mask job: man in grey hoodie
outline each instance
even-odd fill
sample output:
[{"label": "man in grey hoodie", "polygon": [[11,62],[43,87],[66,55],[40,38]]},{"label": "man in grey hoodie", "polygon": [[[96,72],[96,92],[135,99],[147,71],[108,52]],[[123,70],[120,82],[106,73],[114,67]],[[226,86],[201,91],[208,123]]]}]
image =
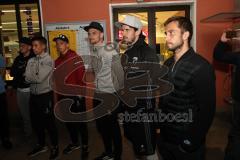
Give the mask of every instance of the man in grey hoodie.
[{"label": "man in grey hoodie", "polygon": [[53,108],[53,93],[49,81],[50,76],[53,69],[54,63],[50,56],[46,51],[47,43],[46,39],[43,37],[33,37],[32,42],[33,50],[36,55],[36,57],[31,58],[28,62],[25,73],[25,79],[30,85],[30,93],[31,91],[30,100],[30,114],[33,128],[37,135],[38,140],[38,144],[36,146],[28,155],[31,157],[47,151],[48,148],[45,144],[45,128],[48,132],[50,137],[52,148],[51,146],[51,151],[49,159],[53,160],[58,158],[58,136],[57,129],[55,123]]},{"label": "man in grey hoodie", "polygon": [[[119,55],[118,54],[115,49],[108,50],[104,42],[104,33],[103,28],[100,23],[96,22],[92,22],[84,28],[88,33],[88,38],[91,45],[91,55],[98,58],[100,61],[93,59],[92,64],[93,69],[95,74],[95,82],[96,88],[95,97],[96,99],[96,95],[100,95],[100,99],[105,99],[102,97],[107,97],[108,101],[111,97],[108,97],[123,87],[124,79],[124,74]],[[95,160],[120,160],[122,152],[122,141],[119,123],[118,124],[117,117],[117,111],[112,109],[108,111],[110,112],[101,117],[96,120],[96,125],[99,132],[102,137],[104,145],[105,151],[103,154],[95,158]],[[97,106],[101,103],[94,98],[94,107],[99,107]],[[103,106],[102,110],[103,109],[108,106]]]}]

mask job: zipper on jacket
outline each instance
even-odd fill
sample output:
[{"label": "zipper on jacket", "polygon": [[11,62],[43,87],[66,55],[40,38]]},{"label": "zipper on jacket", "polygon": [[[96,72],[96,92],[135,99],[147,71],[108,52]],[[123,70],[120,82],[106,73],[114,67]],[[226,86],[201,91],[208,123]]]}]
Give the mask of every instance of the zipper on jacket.
[{"label": "zipper on jacket", "polygon": [[[39,73],[39,63],[40,57],[36,57],[37,62],[36,65],[36,74],[35,72],[36,76],[40,76],[38,75]],[[35,92],[37,95],[37,89],[38,91],[37,86],[38,85],[37,82],[35,82]]]}]

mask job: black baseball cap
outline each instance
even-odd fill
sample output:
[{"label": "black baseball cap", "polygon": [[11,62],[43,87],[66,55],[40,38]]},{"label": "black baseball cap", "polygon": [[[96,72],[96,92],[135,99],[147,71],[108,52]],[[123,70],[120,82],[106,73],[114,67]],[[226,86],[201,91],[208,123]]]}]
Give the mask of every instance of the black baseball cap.
[{"label": "black baseball cap", "polygon": [[89,30],[89,29],[93,28],[99,30],[101,32],[103,32],[104,31],[102,25],[100,23],[96,22],[94,22],[94,21],[90,23],[89,26],[84,27],[84,30],[88,32]]},{"label": "black baseball cap", "polygon": [[56,42],[57,40],[61,40],[66,42],[69,43],[69,39],[67,38],[68,37],[62,34],[59,35],[52,40]]},{"label": "black baseball cap", "polygon": [[28,45],[32,45],[32,42],[30,38],[26,37],[22,37],[19,41],[19,43],[27,44]]}]

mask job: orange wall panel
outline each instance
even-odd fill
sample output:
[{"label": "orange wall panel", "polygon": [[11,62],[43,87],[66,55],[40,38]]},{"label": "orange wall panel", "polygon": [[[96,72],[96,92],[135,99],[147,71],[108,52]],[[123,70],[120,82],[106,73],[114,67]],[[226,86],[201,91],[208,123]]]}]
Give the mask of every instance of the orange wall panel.
[{"label": "orange wall panel", "polygon": [[[221,0],[221,4],[219,0],[199,0],[201,1],[197,1],[197,51],[203,56],[211,62],[213,62],[212,56],[213,52],[213,49],[215,45],[219,39],[223,30],[227,27],[231,27],[231,23],[200,23],[200,20],[207,17],[215,14],[220,12],[229,11],[233,10],[234,6],[233,5],[233,0]],[[220,70],[218,65],[214,65],[216,69],[216,75],[217,83],[216,81],[217,93],[217,104],[218,106],[222,106],[224,105],[223,98],[230,95],[230,92],[228,92],[224,91],[223,86],[223,82],[225,77],[227,73],[226,72],[228,69],[226,65],[225,68],[222,68]]]}]

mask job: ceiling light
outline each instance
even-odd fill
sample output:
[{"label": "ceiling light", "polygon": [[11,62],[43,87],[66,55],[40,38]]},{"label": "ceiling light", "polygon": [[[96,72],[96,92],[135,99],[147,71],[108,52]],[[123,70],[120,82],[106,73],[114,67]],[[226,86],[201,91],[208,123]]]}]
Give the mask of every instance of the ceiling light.
[{"label": "ceiling light", "polygon": [[[2,22],[2,24],[7,25],[12,24],[16,24],[18,22]],[[39,21],[32,21],[32,23],[39,23]],[[20,22],[23,23],[25,22]]]},{"label": "ceiling light", "polygon": [[[15,10],[3,10],[0,12],[7,13],[15,13],[17,11]],[[20,10],[20,12],[24,12],[28,11],[37,12],[38,10],[37,9],[33,9],[29,10],[23,9],[25,10]]]},{"label": "ceiling light", "polygon": [[[14,28],[10,28],[8,29],[1,29],[4,31],[8,31],[6,30],[11,31],[16,31],[18,30]],[[39,30],[41,28],[32,28],[35,30]],[[22,30],[28,30],[28,28],[22,28]]]}]

